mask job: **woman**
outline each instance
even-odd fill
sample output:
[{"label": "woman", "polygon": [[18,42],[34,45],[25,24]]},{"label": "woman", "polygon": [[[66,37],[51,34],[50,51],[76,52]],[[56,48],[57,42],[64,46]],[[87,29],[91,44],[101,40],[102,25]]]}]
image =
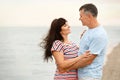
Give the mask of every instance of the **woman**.
[{"label": "woman", "polygon": [[54,19],[52,23],[51,22],[51,27],[49,31],[47,36],[45,38],[42,43],[44,44],[42,46],[45,50],[44,60],[47,60],[47,62],[49,58],[52,59],[52,55],[53,56],[56,62],[57,69],[55,75],[54,80],[78,80],[77,73],[77,69],[73,70],[69,70],[69,71],[63,73],[63,72],[61,71],[66,70],[72,66],[79,61],[80,61],[80,59],[87,57],[89,54],[86,53],[86,54],[79,56],[77,55],[79,48],[77,45],[70,41],[69,42],[68,35],[69,35],[71,31],[70,32],[70,27],[67,22],[64,18],[60,18],[58,19]]}]

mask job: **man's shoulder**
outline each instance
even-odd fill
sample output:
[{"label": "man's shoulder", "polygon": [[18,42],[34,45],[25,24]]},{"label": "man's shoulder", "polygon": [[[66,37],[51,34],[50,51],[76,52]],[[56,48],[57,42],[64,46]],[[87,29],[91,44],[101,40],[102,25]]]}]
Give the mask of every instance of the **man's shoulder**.
[{"label": "man's shoulder", "polygon": [[103,36],[107,34],[105,29],[103,28],[105,27],[99,26],[99,28],[97,28],[94,32],[95,37],[96,35],[101,36]]}]

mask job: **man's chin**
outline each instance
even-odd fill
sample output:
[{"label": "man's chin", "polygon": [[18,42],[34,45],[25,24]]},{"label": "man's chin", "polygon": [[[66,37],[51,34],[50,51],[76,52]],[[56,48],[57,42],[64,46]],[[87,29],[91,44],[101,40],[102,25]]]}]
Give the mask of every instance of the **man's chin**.
[{"label": "man's chin", "polygon": [[82,24],[82,26],[87,26],[84,24]]}]

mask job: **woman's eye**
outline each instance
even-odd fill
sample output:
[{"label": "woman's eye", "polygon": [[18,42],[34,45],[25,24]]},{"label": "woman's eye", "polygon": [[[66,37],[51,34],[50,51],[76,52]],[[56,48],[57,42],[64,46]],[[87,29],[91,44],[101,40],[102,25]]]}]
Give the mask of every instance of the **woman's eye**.
[{"label": "woman's eye", "polygon": [[63,26],[66,27],[66,25]]}]

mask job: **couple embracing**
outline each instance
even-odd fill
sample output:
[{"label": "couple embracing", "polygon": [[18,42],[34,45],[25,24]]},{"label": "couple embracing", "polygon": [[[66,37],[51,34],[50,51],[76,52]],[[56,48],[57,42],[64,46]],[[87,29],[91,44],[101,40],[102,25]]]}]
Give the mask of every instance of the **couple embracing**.
[{"label": "couple embracing", "polygon": [[48,61],[50,59],[52,59],[52,55],[55,60],[57,69],[56,70],[54,78],[54,80],[101,80],[102,76],[102,71],[105,54],[106,48],[108,41],[106,32],[102,26],[98,23],[97,18],[98,11],[95,5],[90,3],[91,4],[85,4],[82,6],[81,6],[79,10],[80,14],[80,19],[83,25],[88,27],[88,29],[83,32],[81,36],[80,41],[79,47],[68,39],[68,35],[70,34],[70,27],[66,19],[62,18],[54,19],[51,24],[49,31],[47,35],[44,39],[41,46],[45,49],[44,59]]}]

